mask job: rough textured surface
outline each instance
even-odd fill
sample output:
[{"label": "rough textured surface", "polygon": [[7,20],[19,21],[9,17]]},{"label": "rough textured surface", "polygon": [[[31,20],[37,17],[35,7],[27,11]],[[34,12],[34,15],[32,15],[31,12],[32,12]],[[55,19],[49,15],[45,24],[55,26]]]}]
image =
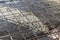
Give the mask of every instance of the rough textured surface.
[{"label": "rough textured surface", "polygon": [[17,1],[17,3],[14,2],[15,0],[9,4],[7,2],[5,3],[1,3],[0,6],[0,40],[59,40],[59,37],[60,35],[58,31],[60,30],[59,26],[60,28],[60,7],[59,3],[56,2],[58,1],[54,1],[42,0],[21,0]]}]

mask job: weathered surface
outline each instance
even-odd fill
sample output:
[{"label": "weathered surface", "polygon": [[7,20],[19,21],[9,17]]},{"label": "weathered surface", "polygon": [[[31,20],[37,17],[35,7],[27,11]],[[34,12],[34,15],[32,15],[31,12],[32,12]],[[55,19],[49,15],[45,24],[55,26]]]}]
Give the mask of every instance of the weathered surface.
[{"label": "weathered surface", "polygon": [[[25,40],[23,39],[29,40],[31,38],[35,37],[36,38],[37,36],[39,38],[38,39],[33,39],[36,40],[45,40],[43,39],[48,40],[55,40],[52,38],[56,38],[54,39],[58,38],[58,35],[55,33],[53,32],[57,30],[53,30],[51,29],[58,28],[60,25],[60,7],[59,3],[56,2],[58,1],[54,1],[42,0],[20,0],[16,3],[17,2],[13,3],[15,2],[10,2],[10,4],[7,3],[3,4],[5,3],[0,4],[0,39],[3,40]],[[52,30],[52,33],[49,33],[50,30]],[[46,37],[43,36],[43,37],[41,35],[46,35]],[[45,34],[48,33],[48,36]],[[57,35],[57,37],[54,36]],[[41,36],[40,37],[39,37],[38,36]],[[40,38],[41,37],[42,37],[43,38]]]}]

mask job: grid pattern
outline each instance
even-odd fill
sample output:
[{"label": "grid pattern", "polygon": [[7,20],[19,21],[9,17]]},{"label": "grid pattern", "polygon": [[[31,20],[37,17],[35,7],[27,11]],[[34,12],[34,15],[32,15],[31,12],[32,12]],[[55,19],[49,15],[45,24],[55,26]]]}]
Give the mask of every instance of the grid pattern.
[{"label": "grid pattern", "polygon": [[[4,25],[4,29],[6,27],[6,29],[5,30],[7,29],[7,30],[12,31],[11,33],[7,31],[6,36],[7,34],[12,34],[13,35],[15,32],[14,32],[16,30],[17,33],[18,33],[18,30],[20,30],[21,29],[21,32],[22,32],[23,36],[25,36],[26,38],[29,38],[29,37],[34,37],[36,33],[37,34],[37,31],[38,31],[38,35],[40,31],[47,31],[48,29],[46,27],[45,28],[41,21],[35,15],[33,15],[33,13],[29,13],[29,12],[26,13],[22,11],[20,11],[16,9],[12,9],[7,7],[2,7],[0,8],[0,18],[3,22],[1,23],[1,25],[3,24]],[[13,25],[15,26],[16,23],[18,25],[22,24],[21,27],[18,28],[13,27]],[[12,26],[8,27],[9,26],[9,24],[14,23]],[[24,27],[24,25],[26,25],[26,27]],[[4,30],[2,32],[6,32]],[[9,23],[10,21],[11,23]],[[9,21],[7,22],[7,21]],[[6,23],[4,24],[4,23]],[[1,28],[2,29],[2,27]],[[19,29],[19,28],[21,28]],[[24,25],[23,24],[24,24]],[[23,25],[23,26],[22,26]],[[6,26],[7,26],[7,27]],[[43,29],[42,28],[43,28]],[[4,35],[5,35],[5,34]],[[30,36],[31,35],[31,36]]]},{"label": "grid pattern", "polygon": [[[17,8],[11,8],[11,7],[2,6],[2,7],[0,7],[0,26],[2,26],[0,27],[0,38],[1,40],[44,40],[45,39],[45,40],[49,40],[48,37],[50,38],[52,36],[52,38],[55,38],[55,40],[59,40],[58,36],[59,37],[59,31],[58,30],[56,30],[57,27],[60,26],[56,24],[59,24],[60,21],[59,21],[59,19],[57,19],[53,12],[53,14],[52,13],[49,13],[49,14],[48,13],[44,13],[45,10],[47,10],[49,12],[50,11],[51,12],[51,10],[50,9],[48,9],[46,7],[39,10],[38,10],[38,8],[36,9],[36,5],[32,7],[34,7],[34,10],[36,10],[36,11],[33,11],[33,8],[32,9],[29,9],[27,8],[27,12],[22,10],[19,10]],[[13,4],[14,6],[17,6],[17,5]],[[43,12],[42,12],[42,9],[44,10]],[[38,14],[40,15],[38,18]],[[38,11],[41,11],[41,12],[38,12]],[[54,39],[51,39],[51,40],[54,40]],[[35,13],[37,12],[38,14]],[[11,6],[11,3],[10,6]],[[23,8],[21,7],[21,8]],[[2,24],[4,24],[2,25]],[[55,27],[55,26],[57,26]],[[52,29],[54,29],[52,30]],[[53,36],[55,36],[53,37]],[[43,4],[43,3],[42,3]],[[23,5],[23,4],[22,4]],[[19,6],[20,7],[20,6]],[[44,6],[43,7],[44,7]],[[44,10],[45,9],[45,10]],[[49,11],[48,10],[49,10]],[[33,11],[33,12],[32,12]],[[42,12],[42,13],[41,13]],[[36,14],[36,15],[35,14]],[[51,32],[52,32],[52,33]],[[47,39],[46,38],[47,38]]]}]

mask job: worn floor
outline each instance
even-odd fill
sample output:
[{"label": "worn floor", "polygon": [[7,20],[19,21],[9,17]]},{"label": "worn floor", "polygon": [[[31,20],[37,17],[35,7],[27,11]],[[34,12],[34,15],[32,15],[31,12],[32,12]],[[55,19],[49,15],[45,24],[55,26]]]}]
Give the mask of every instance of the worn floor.
[{"label": "worn floor", "polygon": [[57,1],[52,1],[44,0],[46,1],[42,0],[21,0],[17,1],[17,3],[12,2],[11,4],[6,3],[8,2],[0,4],[0,40],[60,40],[59,36],[60,38],[60,34],[58,33],[60,33],[59,29],[60,30],[59,26],[60,28],[60,4],[59,6],[60,3],[55,2]]}]

